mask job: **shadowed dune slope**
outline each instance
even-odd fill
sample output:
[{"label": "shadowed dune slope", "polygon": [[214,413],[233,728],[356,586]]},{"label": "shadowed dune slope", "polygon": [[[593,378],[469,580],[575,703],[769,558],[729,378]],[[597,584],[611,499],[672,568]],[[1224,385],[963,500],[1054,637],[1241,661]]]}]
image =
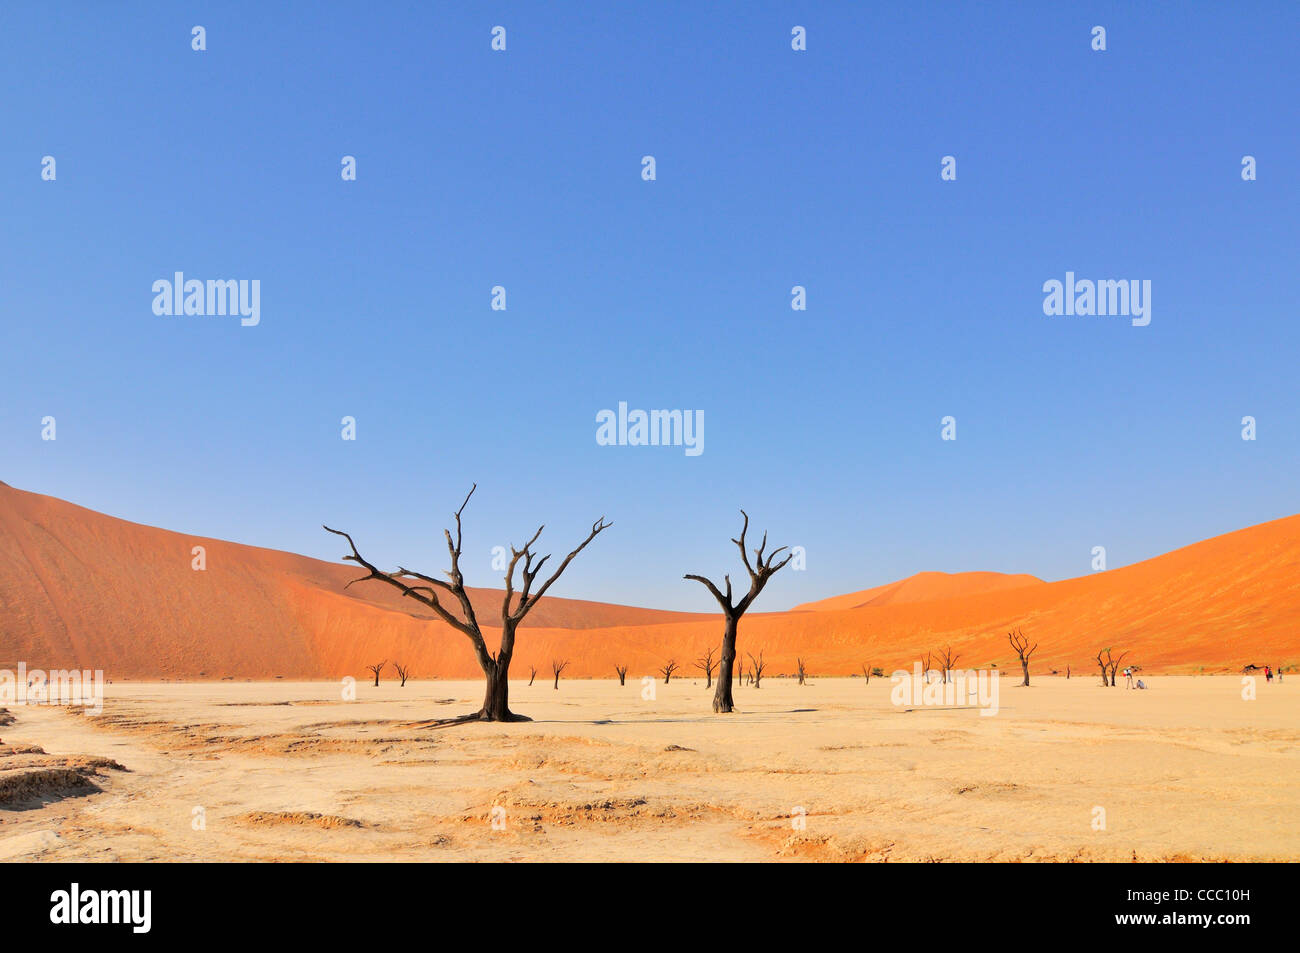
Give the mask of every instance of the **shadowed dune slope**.
[{"label": "shadowed dune slope", "polygon": [[[360,675],[364,665],[384,659],[409,663],[417,677],[466,677],[478,674],[467,639],[379,582],[343,587],[359,574],[356,567],[141,526],[0,483],[0,667],[98,668],[111,678],[175,677],[302,678]],[[1026,575],[924,573],[881,587],[808,604],[786,613],[750,613],[741,624],[740,651],[763,651],[773,674],[789,672],[800,655],[814,675],[852,674],[866,664],[890,670],[910,664],[926,651],[951,643],[962,667],[1016,666],[1004,633],[1017,625],[1040,644],[1033,668],[1093,676],[1096,650],[1111,645],[1151,672],[1235,671],[1247,662],[1294,665],[1300,662],[1300,515],[1219,536],[1131,566],[1050,584]],[[545,673],[552,659],[569,658],[568,676],[612,677],[614,664],[628,664],[633,675],[644,675],[674,657],[690,678],[694,660],[720,639],[721,617],[546,597],[520,634],[513,672],[526,678],[532,664]],[[471,592],[480,620],[499,619],[500,591]],[[191,569],[192,546],[206,547],[206,571]]]}]

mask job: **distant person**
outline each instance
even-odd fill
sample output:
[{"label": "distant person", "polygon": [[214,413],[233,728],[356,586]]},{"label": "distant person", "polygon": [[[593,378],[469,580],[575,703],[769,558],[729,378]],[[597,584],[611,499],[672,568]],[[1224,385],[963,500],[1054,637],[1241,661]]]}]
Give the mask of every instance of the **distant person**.
[{"label": "distant person", "polygon": [[1124,672],[1126,679],[1126,689],[1134,689],[1134,678],[1132,668],[1126,668]]},{"label": "distant person", "polygon": [[1283,669],[1280,665],[1277,673],[1277,677],[1279,684],[1282,680]]},{"label": "distant person", "polygon": [[1272,670],[1270,666],[1266,666],[1265,671],[1266,683],[1271,683],[1273,679],[1273,675]]},{"label": "distant person", "polygon": [[1136,683],[1136,689],[1141,690],[1145,690],[1147,687],[1141,679],[1138,679]]}]

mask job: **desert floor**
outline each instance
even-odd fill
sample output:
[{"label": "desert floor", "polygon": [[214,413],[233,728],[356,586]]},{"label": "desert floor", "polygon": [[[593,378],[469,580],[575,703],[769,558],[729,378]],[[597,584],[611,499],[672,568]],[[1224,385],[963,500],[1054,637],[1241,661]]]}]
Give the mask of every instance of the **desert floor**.
[{"label": "desert floor", "polygon": [[540,674],[536,685],[512,684],[512,707],[533,723],[431,726],[432,721],[478,708],[480,683],[432,681],[357,685],[357,701],[345,702],[339,683],[114,683],[98,717],[60,708],[11,706],[12,721],[0,714],[0,860],[479,860],[630,861],[687,860],[1300,860],[1300,680],[1258,685],[1258,699],[1244,701],[1239,677],[1148,677],[1149,692],[1100,687],[1098,678],[1038,678],[1030,689],[1002,680],[999,714],[982,718],[976,709],[902,708],[891,705],[889,679],[765,680],[761,689],[738,688],[738,714],[714,716],[702,678],[678,678],[645,700],[641,681],[561,681],[558,692]]}]

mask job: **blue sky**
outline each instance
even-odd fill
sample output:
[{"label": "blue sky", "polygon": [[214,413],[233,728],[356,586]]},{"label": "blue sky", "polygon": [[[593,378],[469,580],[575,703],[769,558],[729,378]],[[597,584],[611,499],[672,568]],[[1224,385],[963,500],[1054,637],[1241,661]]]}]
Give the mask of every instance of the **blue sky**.
[{"label": "blue sky", "polygon": [[[441,529],[472,482],[480,487],[465,516],[469,582],[494,586],[490,548],[524,540],[543,521],[548,548],[564,554],[602,513],[615,522],[551,592],[555,595],[707,611],[713,600],[683,572],[743,575],[731,538],[742,505],[775,542],[805,546],[808,569],[774,579],[758,608],[775,609],[932,569],[1030,572],[1053,580],[1089,572],[1092,546],[1105,545],[1111,568],[1294,511],[1300,428],[1296,361],[1300,139],[1295,4],[617,4],[551,4],[66,4],[5,11],[0,38],[0,480],[142,523],[333,559],[343,552],[319,524],[348,528],[372,561],[442,571]],[[260,279],[261,324],[246,328],[227,316],[156,317],[151,283],[180,270],[190,277]],[[1118,317],[1045,317],[1042,283],[1066,275],[1152,281],[1152,323],[1141,329]],[[618,406],[703,410],[706,449],[597,446],[595,415]],[[940,181],[941,156],[957,157],[957,181]],[[1241,181],[1242,155],[1257,157],[1258,181]],[[357,157],[357,181],[340,179],[341,156]],[[807,287],[808,310],[791,311],[792,286]],[[507,288],[507,311],[489,309],[492,286]],[[793,25],[807,27],[807,51],[790,50]],[[641,180],[641,156],[656,156],[657,181]],[[939,439],[944,415],[957,418],[957,441]],[[1090,49],[1092,26],[1107,28],[1107,51]],[[193,25],[207,28],[207,51],[190,49]],[[1258,419],[1258,440],[1240,439],[1244,415]],[[489,49],[496,24],[507,27],[507,51]],[[41,441],[43,416],[57,418],[57,441]],[[343,416],[357,418],[357,441],[340,439]],[[56,157],[57,180],[41,180],[42,156]]]}]

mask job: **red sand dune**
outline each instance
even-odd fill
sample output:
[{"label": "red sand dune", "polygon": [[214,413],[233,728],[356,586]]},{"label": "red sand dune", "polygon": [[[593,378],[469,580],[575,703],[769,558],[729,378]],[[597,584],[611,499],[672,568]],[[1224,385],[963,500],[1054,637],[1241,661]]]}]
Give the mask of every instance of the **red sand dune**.
[{"label": "red sand dune", "polygon": [[1042,580],[1032,575],[988,572],[969,572],[952,574],[940,572],[921,572],[907,578],[878,587],[795,606],[794,611],[820,611],[849,609],[867,606],[897,605],[958,597],[999,590],[1044,584]]},{"label": "red sand dune", "polygon": [[[378,582],[342,589],[357,573],[356,567],[141,526],[0,483],[0,667],[97,668],[109,678],[182,677],[293,678],[362,675],[364,665],[384,659],[408,663],[417,677],[465,677],[479,674],[466,639]],[[948,642],[964,667],[1014,666],[1005,631],[1017,625],[1040,644],[1033,668],[1092,675],[1096,650],[1112,645],[1151,672],[1235,671],[1248,662],[1295,665],[1300,661],[1300,516],[1292,516],[1213,538],[1132,566],[1054,583],[993,573],[925,573],[882,587],[809,604],[789,613],[750,613],[741,624],[741,653],[763,650],[771,673],[789,672],[800,655],[814,674],[851,674],[865,663],[891,671]],[[530,664],[545,672],[553,657],[572,661],[566,675],[611,677],[615,663],[631,665],[632,675],[647,674],[671,657],[689,667],[721,635],[720,617],[546,597],[521,631],[513,670],[526,678]],[[474,589],[476,610],[484,621],[499,616],[499,592]],[[207,549],[207,570],[191,569],[191,547]]]}]

